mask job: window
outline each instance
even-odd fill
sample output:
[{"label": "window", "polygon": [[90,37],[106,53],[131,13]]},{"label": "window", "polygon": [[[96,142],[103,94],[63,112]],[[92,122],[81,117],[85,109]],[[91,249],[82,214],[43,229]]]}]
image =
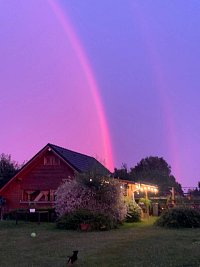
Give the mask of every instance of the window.
[{"label": "window", "polygon": [[47,156],[45,157],[44,158],[44,165],[60,165],[60,159],[56,157],[52,156]]}]

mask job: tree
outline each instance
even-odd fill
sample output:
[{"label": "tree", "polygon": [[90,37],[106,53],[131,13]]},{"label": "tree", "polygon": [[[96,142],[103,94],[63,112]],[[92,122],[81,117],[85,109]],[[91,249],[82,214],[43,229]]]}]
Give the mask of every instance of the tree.
[{"label": "tree", "polygon": [[57,213],[59,217],[64,215],[69,214],[77,210],[86,209],[94,213],[99,213],[108,216],[115,221],[120,222],[124,220],[127,213],[127,209],[126,204],[124,200],[123,191],[120,186],[120,183],[115,179],[108,177],[89,176],[84,174],[79,175],[72,180],[67,180],[57,189],[56,194],[55,208]]},{"label": "tree", "polygon": [[194,197],[198,197],[199,199],[200,195],[200,182],[198,182],[198,187],[197,187],[194,189],[189,189],[188,192],[190,196]]},{"label": "tree", "polygon": [[2,187],[16,174],[20,167],[18,163],[17,163],[11,159],[11,155],[7,155],[3,153],[1,154],[0,155],[0,188]]},{"label": "tree", "polygon": [[159,188],[160,194],[166,194],[170,193],[171,188],[174,187],[176,192],[183,194],[183,192],[180,184],[176,181],[175,177],[171,174],[171,168],[166,161],[162,158],[150,156],[143,159],[133,168],[131,168],[130,175],[131,179],[136,182],[140,182],[156,184]]},{"label": "tree", "polygon": [[123,163],[121,167],[121,169],[119,169],[115,168],[114,171],[114,176],[115,178],[119,178],[125,180],[130,180],[130,176],[128,171],[127,164]]},{"label": "tree", "polygon": [[195,197],[200,197],[200,189],[196,188],[194,189],[189,189],[188,192],[190,196]]}]

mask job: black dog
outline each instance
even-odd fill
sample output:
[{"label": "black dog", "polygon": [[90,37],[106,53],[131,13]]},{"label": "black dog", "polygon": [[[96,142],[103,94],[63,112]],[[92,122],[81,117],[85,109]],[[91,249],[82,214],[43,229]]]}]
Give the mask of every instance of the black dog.
[{"label": "black dog", "polygon": [[78,251],[73,251],[73,255],[72,256],[68,256],[69,259],[68,260],[67,264],[71,263],[72,264],[78,259],[77,254],[78,256]]}]

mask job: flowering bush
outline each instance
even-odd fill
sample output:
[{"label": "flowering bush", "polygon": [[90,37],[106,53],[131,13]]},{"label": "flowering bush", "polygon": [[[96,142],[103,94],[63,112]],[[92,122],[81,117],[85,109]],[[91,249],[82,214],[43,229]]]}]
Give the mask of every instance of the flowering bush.
[{"label": "flowering bush", "polygon": [[67,181],[67,180],[59,186],[55,194],[56,198],[55,199],[55,208],[56,212],[59,217],[62,216],[67,213],[68,214],[74,211],[79,209],[84,208],[89,201],[92,196],[92,192],[88,192],[90,191],[76,180],[71,180]]},{"label": "flowering bush", "polygon": [[126,222],[139,222],[141,221],[142,211],[141,207],[135,202],[133,202],[133,200],[129,198],[126,199],[128,210],[126,220]]},{"label": "flowering bush", "polygon": [[59,217],[63,216],[63,215],[72,213],[78,210],[87,210],[96,213],[104,215],[117,222],[122,222],[125,218],[127,213],[127,209],[122,190],[119,182],[115,179],[106,177],[92,176],[82,175],[75,178],[74,180],[66,181],[57,189],[56,194],[55,209]]}]

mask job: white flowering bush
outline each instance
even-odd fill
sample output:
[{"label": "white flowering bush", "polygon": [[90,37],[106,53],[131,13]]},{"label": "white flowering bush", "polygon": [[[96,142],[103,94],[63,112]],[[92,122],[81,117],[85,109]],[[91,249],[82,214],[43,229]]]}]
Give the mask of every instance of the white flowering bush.
[{"label": "white flowering bush", "polygon": [[65,214],[73,212],[76,210],[83,208],[86,204],[90,200],[92,196],[91,195],[92,192],[90,192],[81,184],[76,180],[67,180],[59,186],[55,194],[56,198],[55,199],[55,208],[56,212],[59,217],[64,215]]},{"label": "white flowering bush", "polygon": [[126,200],[128,210],[127,215],[126,222],[139,222],[141,221],[142,211],[141,207],[134,201],[129,197],[127,197]]},{"label": "white flowering bush", "polygon": [[74,179],[69,181],[65,181],[56,191],[55,209],[59,217],[76,212],[82,210],[86,210],[95,214],[101,214],[107,216],[114,221],[119,223],[123,221],[126,217],[127,213],[127,206],[124,200],[124,196],[120,184],[117,180],[113,178],[96,176],[83,175],[79,176]]}]

